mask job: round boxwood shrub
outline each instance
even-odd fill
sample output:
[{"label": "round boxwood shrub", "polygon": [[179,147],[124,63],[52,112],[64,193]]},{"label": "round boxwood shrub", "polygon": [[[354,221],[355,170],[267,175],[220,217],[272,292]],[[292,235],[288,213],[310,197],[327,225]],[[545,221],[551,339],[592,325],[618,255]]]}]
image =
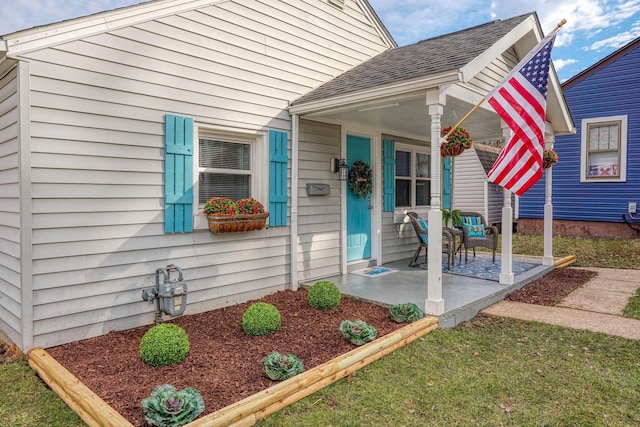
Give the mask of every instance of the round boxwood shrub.
[{"label": "round boxwood shrub", "polygon": [[253,304],[247,308],[242,317],[242,327],[245,333],[249,335],[256,336],[267,335],[275,332],[280,329],[281,323],[281,317],[277,308],[271,304],[263,302],[259,302]]},{"label": "round boxwood shrub", "polygon": [[319,281],[309,288],[308,294],[309,304],[314,308],[322,310],[328,310],[333,309],[339,306],[341,299],[341,294],[337,286],[333,282],[327,281]]},{"label": "round boxwood shrub", "polygon": [[186,332],[180,327],[174,324],[168,323],[163,323],[155,326],[145,333],[140,343],[140,358],[147,364],[153,367],[159,367],[171,365],[179,362],[185,359],[190,349],[190,343]]}]

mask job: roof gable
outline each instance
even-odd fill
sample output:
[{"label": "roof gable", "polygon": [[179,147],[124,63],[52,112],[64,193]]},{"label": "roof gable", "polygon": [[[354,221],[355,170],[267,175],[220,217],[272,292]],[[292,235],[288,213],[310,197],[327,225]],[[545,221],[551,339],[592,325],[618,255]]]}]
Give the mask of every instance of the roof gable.
[{"label": "roof gable", "polygon": [[[0,53],[5,52],[7,56],[14,56],[78,39],[151,20],[221,3],[228,2],[232,0],[151,0],[146,2],[55,23],[23,30],[9,34],[0,37]],[[354,0],[386,45],[395,47],[397,44],[377,15],[367,0]]]},{"label": "roof gable", "polygon": [[410,45],[390,49],[366,61],[297,99],[293,104],[303,103],[402,81],[406,81],[426,76],[451,72],[457,75],[463,68],[505,36],[517,26],[533,14],[527,14],[504,20],[498,20],[467,29],[421,41]]},{"label": "roof gable", "polygon": [[484,144],[478,143],[474,143],[474,148],[477,156],[486,174],[488,174],[493,165],[499,156],[501,148]]}]

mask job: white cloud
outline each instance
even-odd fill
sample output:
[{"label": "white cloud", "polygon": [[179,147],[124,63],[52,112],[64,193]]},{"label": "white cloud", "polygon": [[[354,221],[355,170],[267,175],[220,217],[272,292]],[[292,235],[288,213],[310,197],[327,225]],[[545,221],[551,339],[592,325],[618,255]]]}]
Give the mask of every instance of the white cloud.
[{"label": "white cloud", "polygon": [[603,39],[591,44],[587,49],[592,50],[599,51],[605,49],[616,49],[616,50],[639,37],[640,37],[640,22],[638,22],[628,31],[622,32],[609,38]]},{"label": "white cloud", "polygon": [[559,70],[568,65],[571,65],[577,63],[578,61],[574,59],[554,59],[553,62],[554,66],[556,70]]}]

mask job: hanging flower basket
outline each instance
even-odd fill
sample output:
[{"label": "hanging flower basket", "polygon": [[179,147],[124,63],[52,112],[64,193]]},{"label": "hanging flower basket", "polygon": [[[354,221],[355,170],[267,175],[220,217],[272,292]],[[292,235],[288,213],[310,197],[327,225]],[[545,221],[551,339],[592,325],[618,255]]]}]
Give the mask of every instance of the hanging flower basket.
[{"label": "hanging flower basket", "polygon": [[556,152],[554,150],[550,149],[544,149],[543,154],[543,168],[549,168],[558,162],[558,156]]},{"label": "hanging flower basket", "polygon": [[[456,156],[462,153],[466,149],[470,148],[472,145],[472,139],[469,132],[465,129],[461,127],[456,127],[454,130],[440,146],[440,151],[442,156]],[[453,128],[449,126],[441,129],[441,137],[443,137]]]},{"label": "hanging flower basket", "polygon": [[252,198],[241,199],[235,202],[228,198],[224,197],[214,197],[205,202],[204,211],[208,218],[209,230],[213,233],[224,233],[260,230],[265,227],[269,213],[264,211],[264,206],[258,201]]},{"label": "hanging flower basket", "polygon": [[263,213],[255,214],[247,214],[231,215],[233,216],[211,214],[207,215],[210,233],[223,233],[240,232],[260,230],[264,228],[269,215],[268,211]]},{"label": "hanging flower basket", "polygon": [[348,182],[351,190],[357,198],[366,198],[372,191],[372,178],[371,169],[368,164],[360,160],[356,160],[353,165],[349,173]]}]

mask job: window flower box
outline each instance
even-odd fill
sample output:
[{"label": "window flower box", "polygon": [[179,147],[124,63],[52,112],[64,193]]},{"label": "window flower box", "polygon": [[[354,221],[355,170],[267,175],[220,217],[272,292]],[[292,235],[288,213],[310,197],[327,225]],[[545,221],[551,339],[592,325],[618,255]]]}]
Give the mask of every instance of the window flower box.
[{"label": "window flower box", "polygon": [[255,214],[221,215],[207,214],[209,229],[212,233],[227,233],[260,230],[264,228],[269,215],[268,211],[263,213]]},{"label": "window flower box", "polygon": [[204,211],[207,214],[209,229],[212,233],[227,233],[260,230],[265,227],[269,213],[264,211],[263,205],[258,201],[252,198],[241,199],[235,202],[228,198],[224,197],[214,197],[205,202]]}]

